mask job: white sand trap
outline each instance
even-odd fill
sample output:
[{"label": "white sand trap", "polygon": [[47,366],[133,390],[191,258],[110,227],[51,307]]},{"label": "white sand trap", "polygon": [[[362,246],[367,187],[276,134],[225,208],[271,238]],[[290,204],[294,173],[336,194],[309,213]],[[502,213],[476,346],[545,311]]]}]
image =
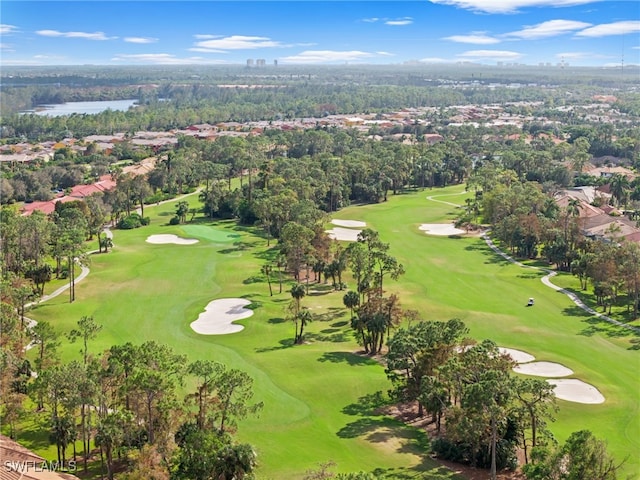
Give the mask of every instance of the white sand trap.
[{"label": "white sand trap", "polygon": [[340,227],[355,228],[362,228],[366,227],[366,222],[353,220],[347,220],[333,219],[331,222],[332,224]]},{"label": "white sand trap", "polygon": [[447,236],[452,235],[456,235],[466,233],[465,230],[460,229],[456,228],[453,224],[423,224],[419,226],[419,230],[424,231],[428,234],[435,235]]},{"label": "white sand trap", "polygon": [[514,349],[503,347],[498,347],[501,353],[510,355],[513,360],[518,363],[526,363],[535,360],[534,356],[522,351]]},{"label": "white sand trap", "polygon": [[520,364],[514,367],[513,370],[518,373],[529,375],[547,377],[564,377],[573,374],[572,370],[560,364],[556,363],[540,361],[541,362],[535,362]]},{"label": "white sand trap", "polygon": [[253,315],[253,310],[243,307],[251,303],[249,300],[238,298],[228,298],[226,299],[218,299],[211,302],[205,307],[205,311],[199,315],[198,319],[190,324],[191,328],[197,333],[207,335],[218,335],[236,333],[244,329],[242,325],[233,324],[232,322],[249,317]]},{"label": "white sand trap", "polygon": [[557,398],[568,401],[585,404],[599,404],[604,403],[605,399],[601,393],[593,386],[577,379],[555,379],[551,380],[547,380],[547,382],[554,386],[554,393]]},{"label": "white sand trap", "polygon": [[326,231],[331,238],[342,241],[349,241],[356,242],[358,236],[362,230],[351,229],[349,228],[336,227]]},{"label": "white sand trap", "polygon": [[178,237],[177,235],[171,234],[158,234],[149,236],[146,240],[147,243],[156,244],[170,244],[189,245],[194,244],[200,242],[196,239],[190,239]]}]

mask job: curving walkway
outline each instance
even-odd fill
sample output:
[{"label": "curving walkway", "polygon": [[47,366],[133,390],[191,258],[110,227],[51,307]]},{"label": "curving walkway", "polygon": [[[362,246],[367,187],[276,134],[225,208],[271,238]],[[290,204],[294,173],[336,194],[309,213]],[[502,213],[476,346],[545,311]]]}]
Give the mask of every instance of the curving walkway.
[{"label": "curving walkway", "polygon": [[466,193],[466,191],[461,191],[463,192],[448,194],[437,195],[427,196],[426,199],[428,200],[448,205],[455,207],[461,207],[461,205],[441,200],[438,200],[434,197],[438,197],[453,196],[462,195]]},{"label": "curving walkway", "polygon": [[[567,296],[580,308],[588,313],[601,319],[609,323],[635,332],[640,334],[640,328],[630,325],[624,323],[611,318],[608,316],[596,311],[587,305],[574,293],[552,283],[550,279],[558,273],[544,268],[526,265],[516,260],[498,248],[489,237],[488,230],[481,236],[494,252],[510,262],[521,267],[539,270],[548,273],[540,279],[544,285]],[[459,207],[462,206],[448,202],[437,200],[431,196],[426,199],[433,201]],[[458,194],[449,194],[440,196],[460,195]]]},{"label": "curving walkway", "polygon": [[614,325],[631,330],[640,334],[640,328],[620,322],[592,309],[588,306],[574,293],[552,283],[550,279],[558,273],[544,268],[525,265],[518,261],[499,249],[491,240],[486,233],[482,237],[490,248],[495,252],[510,262],[524,268],[528,268],[542,271],[548,274],[540,279],[544,285],[556,291],[566,295],[579,307],[588,313]]}]

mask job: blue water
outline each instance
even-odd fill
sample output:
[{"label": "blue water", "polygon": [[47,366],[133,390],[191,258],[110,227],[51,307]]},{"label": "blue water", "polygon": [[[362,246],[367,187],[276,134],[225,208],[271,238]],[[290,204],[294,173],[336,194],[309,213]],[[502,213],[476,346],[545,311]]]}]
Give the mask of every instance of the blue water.
[{"label": "blue water", "polygon": [[24,113],[34,113],[38,115],[49,116],[60,116],[76,114],[97,114],[109,109],[116,111],[127,111],[130,107],[134,106],[137,100],[116,100],[114,101],[99,101],[77,102],[70,102],[62,104],[48,105],[40,105],[37,109]]}]

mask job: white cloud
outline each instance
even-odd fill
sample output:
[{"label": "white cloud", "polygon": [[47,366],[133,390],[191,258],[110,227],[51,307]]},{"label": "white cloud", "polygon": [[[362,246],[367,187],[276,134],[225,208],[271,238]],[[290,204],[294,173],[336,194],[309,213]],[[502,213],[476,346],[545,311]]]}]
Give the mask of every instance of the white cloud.
[{"label": "white cloud", "polygon": [[499,39],[492,37],[480,32],[467,35],[455,35],[442,38],[446,40],[452,41],[458,43],[462,43],[484,45],[500,43]]},{"label": "white cloud", "polygon": [[517,13],[521,8],[534,7],[555,7],[570,6],[593,3],[597,0],[428,0],[432,3],[445,5],[449,5],[478,12],[491,13]]},{"label": "white cloud", "polygon": [[0,24],[0,34],[3,35],[7,35],[17,31],[17,27],[12,25],[6,24]]},{"label": "white cloud", "polygon": [[284,46],[280,42],[274,41],[267,37],[233,35],[231,36],[201,41],[196,43],[196,47],[214,50],[239,50],[263,48],[280,47]]},{"label": "white cloud", "polygon": [[608,55],[597,54],[592,52],[566,52],[562,53],[555,54],[555,57],[561,60],[571,61],[582,60],[600,59],[613,58]]},{"label": "white cloud", "polygon": [[455,61],[450,59],[446,59],[437,57],[427,57],[429,58],[425,58],[418,60],[422,63],[438,64],[445,63],[454,63]]},{"label": "white cloud", "polygon": [[170,65],[197,64],[216,64],[229,63],[221,60],[206,59],[201,57],[193,57],[179,58],[174,55],[165,53],[158,54],[123,54],[117,55],[111,59],[113,61],[127,63],[147,64]]},{"label": "white cloud", "polygon": [[292,56],[279,58],[282,62],[291,63],[317,63],[340,62],[358,61],[373,57],[376,54],[360,51],[343,51],[321,50],[314,51],[312,50],[308,50]]},{"label": "white cloud", "polygon": [[78,38],[101,41],[115,39],[118,37],[108,37],[102,32],[96,32],[92,33],[84,32],[62,32],[55,30],[40,30],[35,33],[42,36],[51,37]]},{"label": "white cloud", "polygon": [[457,57],[467,60],[473,59],[478,60],[512,61],[519,59],[523,56],[522,54],[517,52],[511,51],[489,50],[472,50],[457,55]]},{"label": "white cloud", "polygon": [[125,37],[124,40],[125,42],[139,44],[148,44],[155,43],[159,40],[157,38],[147,37]]},{"label": "white cloud", "polygon": [[395,54],[388,52],[382,51],[378,51],[377,50],[376,55],[385,56],[395,56]]},{"label": "white cloud", "polygon": [[194,38],[199,39],[209,39],[220,38],[223,36],[219,35],[203,34],[196,34],[195,33]]},{"label": "white cloud", "polygon": [[632,20],[628,21],[621,21],[612,23],[596,25],[576,33],[576,36],[581,37],[599,37],[617,35],[621,35],[631,33],[636,33],[640,32],[640,20]]},{"label": "white cloud", "polygon": [[410,17],[405,17],[403,18],[391,20],[387,20],[385,21],[385,25],[394,26],[402,26],[409,25],[413,23],[413,19]]},{"label": "white cloud", "polygon": [[229,52],[225,50],[220,50],[204,48],[197,47],[193,47],[188,49],[188,50],[193,52],[208,53],[218,53],[225,54]]},{"label": "white cloud", "polygon": [[366,18],[362,19],[363,22],[368,23],[374,23],[379,21],[380,19],[376,17],[372,17],[370,18]]},{"label": "white cloud", "polygon": [[535,39],[546,38],[569,33],[589,27],[593,24],[578,21],[568,20],[551,20],[536,25],[528,26],[519,31],[516,31],[505,34],[506,37],[513,37],[530,40]]},{"label": "white cloud", "polygon": [[15,51],[13,47],[13,45],[5,43],[0,43],[0,50],[7,52],[13,52]]}]

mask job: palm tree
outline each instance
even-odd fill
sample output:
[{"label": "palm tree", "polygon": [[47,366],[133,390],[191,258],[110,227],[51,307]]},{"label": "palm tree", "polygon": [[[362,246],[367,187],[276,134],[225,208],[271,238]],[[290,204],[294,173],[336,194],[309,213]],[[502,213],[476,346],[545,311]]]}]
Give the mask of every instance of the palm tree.
[{"label": "palm tree", "polygon": [[261,267],[261,273],[265,275],[266,275],[268,283],[270,294],[270,296],[273,296],[272,287],[270,279],[270,276],[272,272],[272,265],[268,264],[266,264]]},{"label": "palm tree", "polygon": [[630,187],[629,181],[627,177],[621,174],[614,174],[611,178],[609,183],[610,189],[612,195],[616,200],[618,206],[625,204],[627,199]]},{"label": "palm tree", "polygon": [[215,468],[216,478],[220,480],[241,480],[245,478],[253,478],[251,474],[257,463],[257,456],[250,444],[240,444],[226,447],[218,454],[218,462]]},{"label": "palm tree", "polygon": [[358,293],[354,291],[348,291],[343,298],[343,302],[345,306],[350,309],[351,315],[352,319],[354,315],[354,308],[358,306],[360,302],[360,297]]},{"label": "palm tree", "polygon": [[306,290],[304,285],[298,283],[292,287],[290,293],[293,298],[292,307],[294,312],[293,315],[293,320],[295,325],[295,329],[294,342],[298,343],[301,336],[298,332],[298,324],[302,319],[300,318],[301,304],[300,306],[301,300],[306,294]]},{"label": "palm tree", "polygon": [[298,315],[298,320],[300,323],[300,330],[297,336],[296,343],[302,343],[303,339],[303,333],[305,326],[313,320],[313,316],[308,308],[303,308]]},{"label": "palm tree", "polygon": [[295,310],[296,317],[300,311],[300,306],[301,300],[306,294],[306,290],[303,284],[298,283],[292,287],[290,293],[294,300]]}]

